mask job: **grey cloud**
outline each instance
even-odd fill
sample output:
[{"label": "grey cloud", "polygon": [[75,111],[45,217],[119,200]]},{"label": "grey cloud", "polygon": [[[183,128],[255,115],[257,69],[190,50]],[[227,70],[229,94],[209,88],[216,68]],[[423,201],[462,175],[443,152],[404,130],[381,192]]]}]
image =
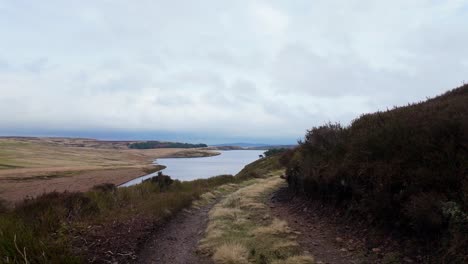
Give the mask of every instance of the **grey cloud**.
[{"label": "grey cloud", "polygon": [[7,40],[0,42],[0,99],[22,104],[3,104],[0,113],[0,123],[20,128],[22,123],[33,127],[43,124],[52,128],[71,127],[82,129],[122,129],[131,127],[135,131],[165,130],[204,134],[220,133],[263,137],[300,138],[306,129],[326,121],[348,122],[360,113],[394,106],[436,95],[467,80],[468,62],[467,0],[453,1],[414,1],[398,0],[389,2],[333,0],[266,1],[262,0],[217,1],[213,0],[189,1],[140,1],[130,4],[126,1],[87,0],[70,3],[44,0],[39,2],[5,1],[0,4],[0,35]]},{"label": "grey cloud", "polygon": [[309,50],[299,45],[286,45],[278,54],[273,64],[271,72],[271,77],[274,86],[282,92],[289,93],[287,92],[295,93],[300,92],[314,96],[329,96],[361,94],[364,93],[369,84],[364,83],[367,78],[376,72],[371,69],[351,55],[345,58],[339,57],[326,57],[315,54]]},{"label": "grey cloud", "polygon": [[164,77],[168,82],[172,83],[172,89],[182,89],[186,88],[190,89],[203,89],[210,88],[223,89],[225,86],[225,81],[220,75],[215,72],[195,69],[181,71],[170,74]]},{"label": "grey cloud", "polygon": [[257,88],[254,83],[248,80],[242,79],[236,79],[231,86],[231,91],[233,96],[238,100],[242,102],[259,102],[260,100],[259,95],[260,97],[260,95]]}]

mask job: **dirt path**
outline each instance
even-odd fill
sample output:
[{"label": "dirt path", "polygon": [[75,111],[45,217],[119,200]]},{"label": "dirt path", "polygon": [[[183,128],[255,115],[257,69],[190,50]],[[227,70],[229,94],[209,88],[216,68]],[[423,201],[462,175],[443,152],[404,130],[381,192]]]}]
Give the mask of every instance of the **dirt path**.
[{"label": "dirt path", "polygon": [[274,193],[271,197],[270,202],[270,207],[274,216],[286,221],[295,230],[299,231],[298,242],[304,251],[308,252],[313,255],[317,263],[350,264],[351,263],[376,263],[374,258],[373,261],[362,253],[360,241],[356,241],[346,235],[346,232],[339,230],[325,218],[321,217],[310,209],[304,206],[303,202],[299,200],[292,200],[291,194],[287,188],[282,188]]},{"label": "dirt path", "polygon": [[208,212],[215,203],[211,203],[198,209],[194,209],[186,210],[180,213],[168,223],[155,232],[148,241],[139,256],[137,261],[138,263],[179,264],[195,263],[204,264],[212,263],[210,259],[197,255],[196,252],[198,241],[202,238],[208,222]]}]

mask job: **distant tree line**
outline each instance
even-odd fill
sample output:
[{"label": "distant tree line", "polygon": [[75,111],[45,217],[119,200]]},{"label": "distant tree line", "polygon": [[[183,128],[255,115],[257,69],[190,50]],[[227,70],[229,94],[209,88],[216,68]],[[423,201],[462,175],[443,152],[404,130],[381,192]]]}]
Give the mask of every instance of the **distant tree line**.
[{"label": "distant tree line", "polygon": [[207,145],[205,144],[195,144],[176,142],[170,142],[150,141],[146,141],[144,142],[138,142],[129,144],[128,147],[132,149],[145,149],[166,148],[196,148],[207,147]]}]

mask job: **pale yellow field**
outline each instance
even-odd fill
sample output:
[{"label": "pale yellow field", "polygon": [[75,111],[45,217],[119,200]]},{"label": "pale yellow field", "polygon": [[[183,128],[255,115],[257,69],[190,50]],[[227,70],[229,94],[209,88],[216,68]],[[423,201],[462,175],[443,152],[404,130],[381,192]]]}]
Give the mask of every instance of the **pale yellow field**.
[{"label": "pale yellow field", "polygon": [[97,184],[106,183],[120,184],[132,179],[146,174],[147,170],[152,167],[151,163],[155,158],[172,157],[194,157],[214,155],[218,153],[195,149],[159,149],[139,150],[126,148],[126,143],[76,139],[0,138],[0,198],[12,201],[18,201],[27,196],[34,196],[46,192],[55,191],[84,191]]}]

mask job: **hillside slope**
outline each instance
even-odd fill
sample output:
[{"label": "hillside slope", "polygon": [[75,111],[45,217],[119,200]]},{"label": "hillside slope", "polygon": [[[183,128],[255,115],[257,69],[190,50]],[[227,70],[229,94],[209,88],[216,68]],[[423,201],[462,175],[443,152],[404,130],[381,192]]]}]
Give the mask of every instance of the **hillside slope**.
[{"label": "hillside slope", "polygon": [[346,208],[349,214],[366,219],[372,224],[395,229],[428,242],[437,260],[447,263],[462,263],[468,261],[468,219],[467,215],[468,203],[468,84],[423,102],[376,113],[363,115],[346,127],[336,124],[328,124],[310,129],[298,148],[284,155],[281,160],[287,165],[287,178],[290,189],[326,203]]}]

